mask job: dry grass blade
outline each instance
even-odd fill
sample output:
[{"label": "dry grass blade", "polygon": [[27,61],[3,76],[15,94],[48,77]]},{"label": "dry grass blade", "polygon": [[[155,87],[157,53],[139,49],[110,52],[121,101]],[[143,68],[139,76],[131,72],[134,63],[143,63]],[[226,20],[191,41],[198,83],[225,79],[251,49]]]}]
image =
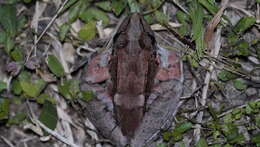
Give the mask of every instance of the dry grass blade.
[{"label": "dry grass blade", "polygon": [[204,35],[206,46],[208,49],[213,48],[209,45],[213,45],[215,44],[210,41],[213,41],[213,37],[215,28],[216,28],[219,23],[221,19],[221,17],[228,4],[229,0],[225,0],[223,3],[221,8],[220,9],[210,22],[207,26],[205,36]]},{"label": "dry grass blade", "polygon": [[65,0],[62,4],[60,8],[59,8],[57,12],[53,17],[49,23],[43,31],[39,36],[37,40],[35,41],[33,46],[29,52],[27,56],[26,61],[27,62],[30,57],[32,52],[35,48],[35,47],[41,39],[43,36],[54,22],[62,11],[65,6],[69,0]]},{"label": "dry grass blade", "polygon": [[42,128],[47,132],[59,140],[68,145],[72,147],[79,147],[79,146],[72,142],[71,142],[66,138],[62,136],[56,132],[50,129],[38,120],[36,119],[32,119],[33,123],[34,122]]},{"label": "dry grass blade", "polygon": [[257,19],[256,22],[259,23],[260,23],[260,4],[258,2],[257,5],[256,18]]},{"label": "dry grass blade", "polygon": [[10,147],[16,147],[10,142],[12,141],[10,141],[6,138],[4,136],[0,136],[3,141]]},{"label": "dry grass blade", "polygon": [[[211,52],[210,53],[211,56],[216,57],[218,56],[221,45],[221,29],[217,29],[217,31],[215,34],[214,31],[215,29],[219,23],[221,19],[221,17],[229,1],[230,0],[226,0],[222,2],[222,7],[218,12],[213,18],[209,24],[206,29],[205,40],[206,45]],[[213,62],[210,66],[206,74],[206,76],[204,80],[204,85],[202,89],[202,95],[200,101],[201,105],[204,106],[206,105],[207,93],[208,93],[209,83],[211,78],[212,70],[213,72],[215,62]],[[197,141],[200,139],[201,133],[201,125],[197,123],[196,128],[194,131],[195,140]],[[204,114],[202,110],[197,116],[197,122],[200,123],[202,122],[203,116]]]}]

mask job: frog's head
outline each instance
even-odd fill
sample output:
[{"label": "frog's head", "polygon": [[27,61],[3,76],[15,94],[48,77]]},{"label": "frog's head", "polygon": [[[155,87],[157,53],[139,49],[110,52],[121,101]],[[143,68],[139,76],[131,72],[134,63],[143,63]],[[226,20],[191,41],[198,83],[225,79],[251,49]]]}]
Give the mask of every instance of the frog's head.
[{"label": "frog's head", "polygon": [[154,49],[155,44],[156,42],[155,41],[154,34],[149,25],[144,19],[142,15],[138,13],[134,13],[124,19],[117,31],[117,32],[113,40],[114,44],[114,49],[124,49],[130,53],[136,53],[137,50],[143,49],[150,50]]}]

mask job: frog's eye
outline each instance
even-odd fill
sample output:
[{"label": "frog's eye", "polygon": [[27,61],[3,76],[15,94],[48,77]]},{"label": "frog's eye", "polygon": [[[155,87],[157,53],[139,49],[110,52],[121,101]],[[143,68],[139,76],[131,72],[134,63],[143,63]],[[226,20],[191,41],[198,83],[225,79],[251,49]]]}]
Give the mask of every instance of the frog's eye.
[{"label": "frog's eye", "polygon": [[144,49],[151,49],[153,45],[153,38],[151,38],[148,34],[142,33],[142,34],[139,40],[140,47]]},{"label": "frog's eye", "polygon": [[122,33],[124,34],[119,34],[121,35],[117,36],[114,42],[114,45],[116,49],[121,49],[127,46],[128,42],[128,40],[126,34]]}]

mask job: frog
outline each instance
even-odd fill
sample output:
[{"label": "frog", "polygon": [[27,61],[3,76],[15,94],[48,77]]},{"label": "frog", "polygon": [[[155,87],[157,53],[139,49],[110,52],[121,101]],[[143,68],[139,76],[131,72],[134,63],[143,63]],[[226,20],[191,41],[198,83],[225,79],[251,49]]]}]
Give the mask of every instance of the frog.
[{"label": "frog", "polygon": [[181,61],[177,51],[164,49],[157,44],[154,34],[151,28],[140,13],[132,13],[123,20],[113,38],[113,47],[93,55],[87,64],[82,75],[81,86],[81,90],[91,90],[95,93],[96,97],[85,105],[85,111],[87,118],[91,121],[104,137],[110,139],[115,146],[122,147],[128,145],[136,147],[143,146],[150,144],[155,137],[159,134],[160,130],[169,127],[177,110],[179,98],[182,93],[183,82],[181,68]]}]

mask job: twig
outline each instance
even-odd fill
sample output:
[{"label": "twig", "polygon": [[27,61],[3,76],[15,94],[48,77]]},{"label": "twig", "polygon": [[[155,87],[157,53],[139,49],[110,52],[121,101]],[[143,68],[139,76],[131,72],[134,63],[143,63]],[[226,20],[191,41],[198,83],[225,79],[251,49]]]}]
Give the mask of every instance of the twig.
[{"label": "twig", "polygon": [[191,49],[195,49],[195,44],[191,41],[188,39],[184,37],[183,37],[177,33],[173,27],[167,24],[164,24],[164,28],[165,26],[169,31],[170,32],[179,40],[184,44],[189,46]]},{"label": "twig", "polygon": [[202,87],[201,86],[197,88],[193,91],[192,92],[192,93],[187,96],[184,96],[180,97],[180,100],[185,100],[189,99],[194,96],[194,94],[198,92]]},{"label": "twig", "polygon": [[[207,26],[207,32],[205,35],[205,42],[207,47],[212,50],[211,51],[210,54],[214,57],[216,58],[218,56],[221,45],[221,29],[217,29],[217,31],[218,32],[214,33],[214,30],[219,23],[221,19],[221,17],[229,1],[230,0],[226,0],[221,4],[223,4],[222,7]],[[209,85],[211,79],[211,75],[214,68],[215,62],[213,62],[209,67],[208,72],[207,70],[206,76],[204,80],[204,85],[202,89],[202,94],[200,102],[202,106],[205,106],[206,104],[207,96]],[[200,139],[201,133],[201,126],[200,124],[196,124],[196,128],[194,131],[195,140],[197,141]],[[204,113],[202,110],[197,116],[197,122],[201,123],[203,118]]]},{"label": "twig", "polygon": [[231,3],[229,6],[230,7],[238,10],[242,12],[248,16],[253,17],[254,17],[250,12],[238,6]]},{"label": "twig", "polygon": [[26,57],[26,62],[28,61],[31,55],[33,50],[34,50],[36,46],[43,36],[54,22],[62,11],[64,7],[67,3],[69,0],[65,0],[62,4],[60,8],[59,8],[57,12],[53,17],[49,23],[43,31],[35,42],[33,46],[29,52],[27,58]]},{"label": "twig", "polygon": [[[200,102],[202,106],[205,106],[206,104],[207,94],[209,86],[209,84],[211,77],[212,72],[214,68],[214,66],[212,65],[211,64],[206,74],[206,76],[204,80],[204,85],[202,89],[202,94]],[[198,141],[200,138],[201,133],[200,132],[201,125],[197,124],[195,125],[197,126],[196,129],[194,131],[194,136],[197,138],[194,140]],[[202,120],[204,113],[202,110],[197,116],[197,120],[198,122],[202,122]],[[218,55],[220,48],[220,46],[213,49],[212,50],[212,54],[216,56]],[[219,28],[217,34],[220,35],[220,29]],[[218,38],[219,42],[220,40],[220,36]],[[216,63],[212,63],[214,64]]]},{"label": "twig", "polygon": [[[235,108],[233,108],[227,111],[222,113],[223,114],[218,115],[218,118],[220,118],[230,113],[235,109],[237,108],[240,109],[238,108],[243,108],[247,106],[247,104],[244,104]],[[260,99],[255,100],[257,101],[253,101],[256,102],[260,102]]]},{"label": "twig", "polygon": [[119,21],[119,22],[114,30],[113,34],[112,32],[111,38],[105,46],[105,49],[108,49],[112,47],[114,37],[116,34],[119,28],[123,22],[126,17],[127,16],[122,16]]},{"label": "twig", "polygon": [[5,143],[10,147],[16,147],[10,142],[12,141],[10,141],[6,138],[4,136],[0,136]]},{"label": "twig", "polygon": [[180,3],[175,1],[177,0],[172,0],[172,1],[176,6],[180,8],[180,10],[181,10],[187,14],[189,15],[189,12],[183,7],[179,4]]},{"label": "twig", "polygon": [[79,147],[79,146],[72,142],[71,142],[66,138],[62,136],[56,132],[50,129],[37,119],[35,119],[31,118],[32,122],[33,122],[38,125],[42,128],[48,133],[55,137],[57,139],[70,146],[75,147]]},{"label": "twig", "polygon": [[79,146],[75,144],[72,142],[71,142],[66,138],[62,136],[56,132],[50,129],[37,119],[36,118],[35,114],[33,112],[29,102],[27,100],[27,106],[29,110],[30,114],[29,112],[30,115],[29,115],[32,122],[35,123],[36,126],[40,127],[45,130],[45,131],[53,136],[57,139],[64,143],[73,147],[79,147]]}]

